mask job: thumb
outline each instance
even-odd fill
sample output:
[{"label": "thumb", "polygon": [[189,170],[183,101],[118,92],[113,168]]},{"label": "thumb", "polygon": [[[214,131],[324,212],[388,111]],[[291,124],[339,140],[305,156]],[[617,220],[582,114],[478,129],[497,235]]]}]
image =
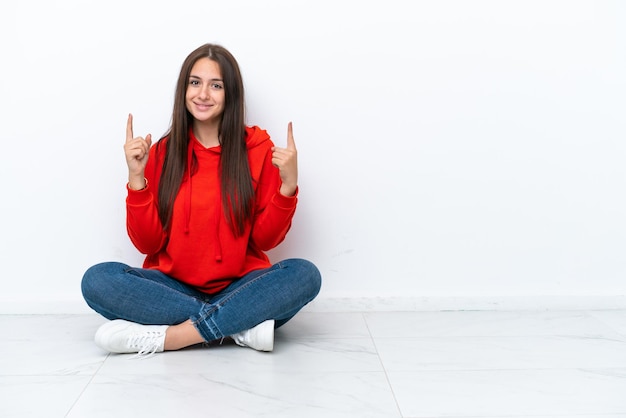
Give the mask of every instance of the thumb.
[{"label": "thumb", "polygon": [[151,146],[152,142],[151,138],[151,134],[148,134],[145,139],[146,143],[147,142],[149,148]]}]

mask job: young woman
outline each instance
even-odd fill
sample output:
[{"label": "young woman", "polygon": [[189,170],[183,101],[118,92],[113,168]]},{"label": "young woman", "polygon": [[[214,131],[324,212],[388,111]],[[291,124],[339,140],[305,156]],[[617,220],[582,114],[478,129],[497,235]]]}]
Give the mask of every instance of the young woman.
[{"label": "young woman", "polygon": [[290,122],[288,128],[286,149],[274,146],[267,132],[255,126],[245,126],[243,83],[238,64],[232,55],[220,45],[206,44],[193,51],[184,61],[177,84],[171,125],[167,133],[152,147],[150,134],[145,137],[134,137],[132,114],[128,118],[124,149],[129,172],[127,188],[127,231],[132,242],[146,257],[141,269],[114,262],[101,263],[88,269],[82,280],[83,296],[90,307],[111,321],[101,326],[96,333],[95,344],[109,352],[149,354],[231,337],[239,345],[263,351],[273,350],[274,329],[283,325],[318,294],[321,284],[320,272],[311,262],[300,259],[288,259],[272,265],[265,253],[282,242],[290,228],[297,201],[297,154]]}]

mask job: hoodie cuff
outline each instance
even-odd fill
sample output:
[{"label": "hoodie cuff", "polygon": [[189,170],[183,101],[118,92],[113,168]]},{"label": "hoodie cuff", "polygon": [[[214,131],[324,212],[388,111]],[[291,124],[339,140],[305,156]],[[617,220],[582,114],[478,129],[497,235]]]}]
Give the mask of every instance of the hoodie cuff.
[{"label": "hoodie cuff", "polygon": [[296,190],[293,196],[285,196],[280,193],[280,188],[278,188],[274,197],[274,201],[277,206],[281,208],[288,209],[295,208],[299,191],[299,187],[296,187]]},{"label": "hoodie cuff", "polygon": [[128,183],[126,184],[127,194],[127,203],[134,206],[139,206],[144,205],[150,202],[152,196],[149,190],[149,186],[146,182],[146,187],[140,190],[135,190],[130,188]]}]

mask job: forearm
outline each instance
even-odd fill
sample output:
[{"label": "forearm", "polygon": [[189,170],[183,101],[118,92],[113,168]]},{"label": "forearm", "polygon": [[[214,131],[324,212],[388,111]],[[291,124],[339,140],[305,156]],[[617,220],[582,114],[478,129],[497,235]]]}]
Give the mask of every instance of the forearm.
[{"label": "forearm", "polygon": [[283,241],[291,226],[292,220],[295,213],[297,202],[297,187],[293,196],[289,197],[283,195],[277,192],[268,204],[257,216],[254,221],[251,239],[257,247],[264,251],[267,251],[275,247]]},{"label": "forearm", "polygon": [[162,246],[165,240],[165,235],[152,194],[148,188],[140,191],[134,191],[129,184],[128,189],[128,196],[126,202],[127,216],[126,220],[128,233],[129,237],[135,246],[141,253],[148,254],[152,254],[158,251]]}]

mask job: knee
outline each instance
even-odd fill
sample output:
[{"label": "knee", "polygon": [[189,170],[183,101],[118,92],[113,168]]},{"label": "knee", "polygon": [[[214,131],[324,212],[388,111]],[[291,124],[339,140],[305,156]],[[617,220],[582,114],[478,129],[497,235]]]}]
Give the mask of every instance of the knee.
[{"label": "knee", "polygon": [[322,283],[322,279],[321,274],[319,270],[313,263],[309,262],[310,266],[310,270],[311,272],[310,277],[311,285],[314,290],[314,296],[316,296],[320,292]]},{"label": "knee", "polygon": [[307,289],[308,293],[310,296],[311,300],[317,296],[321,289],[322,281],[321,273],[315,264],[307,260],[301,259],[293,259],[292,261],[297,265],[298,275],[302,283],[303,289]]},{"label": "knee", "polygon": [[83,296],[87,301],[99,294],[99,290],[104,282],[105,282],[107,277],[124,266],[122,263],[116,263],[106,262],[104,263],[97,264],[87,269],[82,278],[81,283],[81,289]]},{"label": "knee", "polygon": [[81,289],[84,299],[88,301],[92,298],[95,293],[95,289],[99,286],[96,285],[102,276],[101,272],[102,268],[102,264],[97,264],[87,269],[82,278],[81,283]]}]

